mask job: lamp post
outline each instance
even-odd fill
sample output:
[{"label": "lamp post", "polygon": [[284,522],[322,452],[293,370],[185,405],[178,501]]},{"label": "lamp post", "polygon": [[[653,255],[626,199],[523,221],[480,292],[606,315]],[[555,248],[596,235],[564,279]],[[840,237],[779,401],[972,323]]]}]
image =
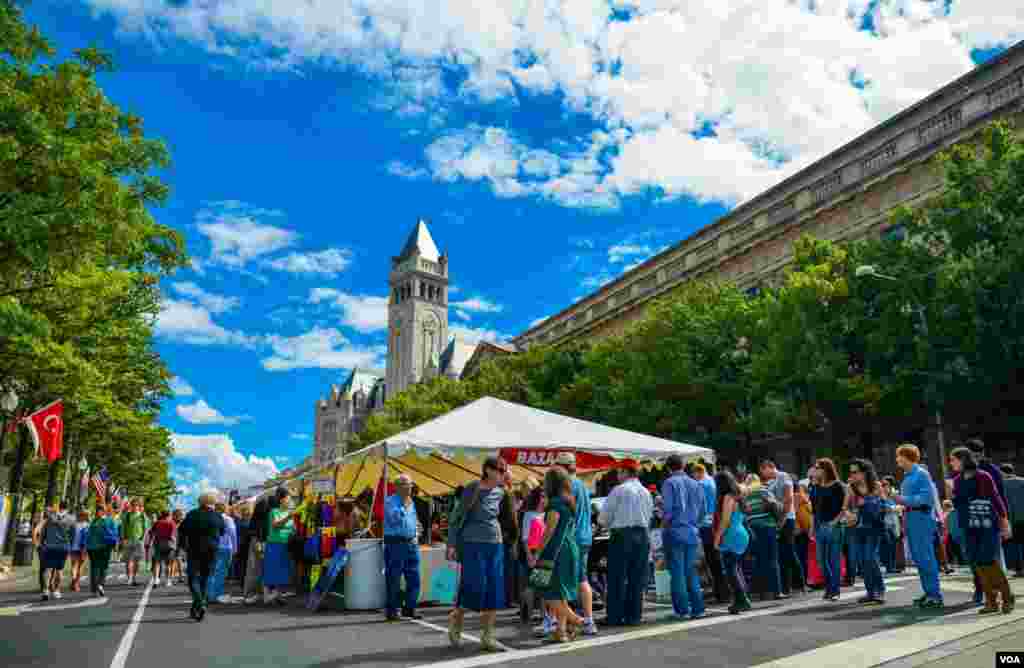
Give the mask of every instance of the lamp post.
[{"label": "lamp post", "polygon": [[[947,475],[947,463],[944,426],[941,410],[937,405],[932,416],[937,433],[937,442],[940,472],[944,481]],[[878,272],[876,267],[872,265],[864,265],[856,267],[855,274],[856,278],[871,278],[899,283],[901,279]],[[926,341],[930,338],[928,322],[924,306],[918,304],[911,308],[918,316],[922,333]]]}]

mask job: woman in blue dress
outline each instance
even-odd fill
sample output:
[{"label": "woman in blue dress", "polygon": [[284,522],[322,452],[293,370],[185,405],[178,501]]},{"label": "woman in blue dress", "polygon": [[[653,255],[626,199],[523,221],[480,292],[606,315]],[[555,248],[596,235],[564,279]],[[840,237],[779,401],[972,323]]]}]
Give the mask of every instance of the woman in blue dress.
[{"label": "woman in blue dress", "polygon": [[720,552],[724,574],[729,581],[734,593],[734,602],[728,609],[731,614],[739,614],[751,608],[744,576],[742,570],[742,558],[749,545],[750,535],[744,524],[744,514],[741,508],[742,493],[736,480],[729,471],[723,471],[714,476],[718,495],[714,523],[714,545]]}]

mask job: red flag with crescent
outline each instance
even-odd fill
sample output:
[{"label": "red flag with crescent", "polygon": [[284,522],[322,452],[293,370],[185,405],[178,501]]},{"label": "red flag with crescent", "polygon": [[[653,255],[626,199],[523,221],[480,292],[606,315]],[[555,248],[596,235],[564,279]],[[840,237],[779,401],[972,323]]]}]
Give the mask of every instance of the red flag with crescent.
[{"label": "red flag with crescent", "polygon": [[38,410],[25,418],[25,423],[35,446],[36,454],[44,458],[51,464],[60,458],[62,452],[63,438],[63,405],[62,400],[58,400]]}]

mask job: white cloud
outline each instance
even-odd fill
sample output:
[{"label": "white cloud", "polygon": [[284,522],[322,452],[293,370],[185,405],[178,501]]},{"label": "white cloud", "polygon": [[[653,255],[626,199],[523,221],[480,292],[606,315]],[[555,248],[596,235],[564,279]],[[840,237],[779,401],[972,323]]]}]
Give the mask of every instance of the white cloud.
[{"label": "white cloud", "polygon": [[620,263],[629,258],[640,256],[651,256],[651,248],[645,245],[627,244],[616,244],[608,249],[608,260],[612,263]]},{"label": "white cloud", "polygon": [[448,329],[449,335],[469,343],[484,341],[494,342],[508,339],[508,337],[494,330],[488,329],[486,327],[478,328],[474,328],[457,325],[450,325]]},{"label": "white cloud", "polygon": [[424,169],[407,165],[399,161],[391,161],[386,168],[387,172],[395,176],[412,180],[427,177],[429,173]]},{"label": "white cloud", "polygon": [[455,311],[455,315],[462,320],[467,321],[471,319],[471,315],[463,310],[457,309]]},{"label": "white cloud", "polygon": [[195,467],[207,485],[218,489],[243,488],[260,483],[278,474],[278,468],[272,457],[260,457],[252,454],[246,455],[238,451],[232,438],[227,434],[192,435],[175,433],[170,436],[176,458],[191,466]]},{"label": "white cloud", "polygon": [[536,319],[530,322],[528,328],[531,329],[535,327],[548,320],[551,316],[545,316]]},{"label": "white cloud", "polygon": [[483,313],[497,313],[503,310],[502,306],[489,301],[481,297],[475,297],[461,301],[449,303],[451,306],[468,312]]},{"label": "white cloud", "polygon": [[243,420],[248,419],[248,416],[225,416],[201,399],[199,399],[193,404],[176,406],[176,411],[179,417],[191,424],[201,425],[216,424],[220,424],[229,426],[237,424]]},{"label": "white cloud", "polygon": [[369,333],[387,329],[388,297],[351,295],[331,288],[315,288],[310,291],[308,302],[314,304],[327,303],[342,311],[342,324],[363,333]]},{"label": "white cloud", "polygon": [[302,368],[332,368],[379,367],[386,353],[386,346],[361,346],[353,344],[338,330],[333,328],[315,328],[305,333],[294,337],[268,336],[267,341],[274,352],[271,356],[261,360],[262,367],[269,371],[285,371]]},{"label": "white cloud", "polygon": [[198,345],[231,345],[252,346],[258,343],[256,339],[243,333],[227,330],[213,321],[209,309],[185,300],[163,299],[161,310],[156,319],[155,332],[158,337],[168,340]]},{"label": "white cloud", "polygon": [[261,264],[276,270],[296,274],[335,277],[350,265],[353,253],[347,249],[330,248],[322,251],[301,253],[293,252],[280,258],[266,260]]},{"label": "white cloud", "polygon": [[[296,12],[294,1],[186,0],[173,4],[146,0],[83,0],[99,12],[113,15],[122,29],[154,39],[177,36],[211,52],[261,67],[296,70],[309,62],[351,67],[376,78],[388,89],[380,105],[403,117],[422,115],[432,129],[445,121],[448,107],[477,102],[520,102],[517,86],[529,96],[558,96],[567,112],[585,114],[603,130],[568,146],[530,146],[513,138],[517,131],[474,126],[440,136],[427,151],[427,162],[435,179],[485,181],[499,197],[542,196],[566,206],[615,207],[623,196],[654,190],[667,198],[688,197],[732,203],[751,196],[971,68],[970,49],[1009,45],[1024,36],[1024,6],[1005,0],[709,0],[685,3],[678,0],[576,0],[572,2],[435,3],[422,0],[351,0],[342,5],[324,0],[308,0]],[[244,262],[246,254],[233,237],[222,237],[224,261]],[[464,77],[458,91],[448,87],[443,73],[456,68]],[[860,30],[870,10],[874,32]],[[628,9],[628,20],[612,13]],[[412,174],[423,168],[403,165]]]},{"label": "white cloud", "polygon": [[169,382],[170,391],[176,396],[183,397],[193,396],[195,392],[191,385],[183,378],[179,376],[173,376]]},{"label": "white cloud", "polygon": [[207,292],[193,282],[174,282],[171,287],[174,291],[182,296],[190,297],[212,313],[216,314],[226,312],[237,308],[240,304],[240,299],[233,297],[227,297]]},{"label": "white cloud", "polygon": [[292,246],[298,239],[300,235],[290,230],[263,222],[267,218],[281,217],[281,211],[251,208],[238,201],[225,201],[212,204],[197,214],[197,228],[211,243],[210,261],[232,268],[243,268],[249,261]]}]

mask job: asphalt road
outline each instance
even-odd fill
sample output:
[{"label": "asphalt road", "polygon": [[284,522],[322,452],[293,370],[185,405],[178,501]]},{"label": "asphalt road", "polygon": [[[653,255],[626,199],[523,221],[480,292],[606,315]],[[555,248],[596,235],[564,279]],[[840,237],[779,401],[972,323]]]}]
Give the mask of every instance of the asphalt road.
[{"label": "asphalt road", "polygon": [[[627,629],[603,629],[600,636],[567,645],[547,646],[519,625],[515,610],[501,614],[498,638],[509,651],[485,655],[472,640],[459,650],[449,649],[444,631],[447,608],[426,608],[423,622],[388,623],[374,613],[308,612],[296,598],[283,607],[231,605],[213,606],[203,624],[188,619],[189,598],[185,587],[130,587],[117,581],[107,587],[108,600],[90,599],[87,594],[68,594],[61,601],[40,602],[34,593],[0,594],[0,665],[14,667],[69,665],[78,668],[191,668],[202,666],[270,666],[316,668],[472,668],[489,665],[523,668],[645,668],[649,666],[717,666],[791,668],[840,666],[854,668],[878,665],[960,638],[964,643],[982,631],[1006,638],[1014,629],[1024,631],[1024,613],[981,619],[968,604],[970,584],[959,578],[946,581],[947,609],[940,613],[918,611],[910,603],[918,593],[916,577],[890,579],[889,603],[882,608],[862,608],[854,602],[860,592],[844,590],[844,600],[833,605],[812,594],[779,603],[756,603],[753,613],[734,618],[717,609],[708,619],[683,623],[665,621],[670,608],[649,604],[644,625]],[[470,617],[465,632],[478,637],[479,624]]]}]

